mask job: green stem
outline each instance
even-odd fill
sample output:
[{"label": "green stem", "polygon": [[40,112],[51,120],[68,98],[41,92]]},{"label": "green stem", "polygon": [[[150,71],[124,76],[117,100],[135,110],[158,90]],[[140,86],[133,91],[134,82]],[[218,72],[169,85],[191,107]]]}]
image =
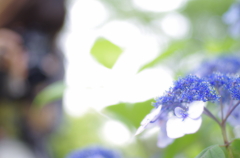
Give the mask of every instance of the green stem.
[{"label": "green stem", "polygon": [[224,146],[225,146],[228,152],[229,158],[234,158],[233,155],[232,151],[229,147],[229,145],[232,143],[228,141],[226,129],[226,122],[222,121],[220,126],[221,128],[223,138],[224,142]]},{"label": "green stem", "polygon": [[[229,149],[230,142],[228,141],[226,129],[226,121],[227,117],[231,114],[227,115],[226,116],[226,117],[220,121],[205,107],[204,108],[204,113],[215,121],[220,126],[223,138],[224,144],[224,145],[226,148],[228,152],[229,156],[229,158],[234,158],[233,155],[233,154],[230,148]],[[232,112],[240,102],[238,103],[232,108],[230,112]],[[222,110],[223,112],[223,108],[221,108],[221,113],[223,113]]]},{"label": "green stem", "polygon": [[204,114],[205,114],[211,118],[215,121],[216,121],[219,126],[221,126],[221,124],[217,118],[205,107],[204,108]]}]

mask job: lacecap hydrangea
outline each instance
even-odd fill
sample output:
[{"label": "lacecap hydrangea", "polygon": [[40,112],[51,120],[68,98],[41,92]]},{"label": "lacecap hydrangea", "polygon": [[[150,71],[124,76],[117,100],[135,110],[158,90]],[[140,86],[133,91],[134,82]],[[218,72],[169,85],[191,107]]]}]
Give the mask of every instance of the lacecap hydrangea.
[{"label": "lacecap hydrangea", "polygon": [[[216,102],[219,108],[223,107],[222,112],[222,114],[219,114],[222,118],[227,117],[225,121],[226,121],[231,125],[235,127],[235,126],[240,125],[240,110],[238,106],[238,100],[240,100],[240,77],[239,79],[240,71],[240,57],[236,55],[224,55],[226,56],[221,56],[215,59],[204,62],[199,67],[196,71],[195,70],[197,76],[204,78],[209,81],[209,82],[217,91],[221,97],[218,102]],[[228,114],[230,110],[232,110],[232,111],[231,115]],[[232,109],[235,105],[236,106],[233,110]]]},{"label": "lacecap hydrangea", "polygon": [[175,80],[173,87],[166,91],[164,95],[157,98],[154,104],[155,109],[151,113],[145,117],[136,133],[137,134],[141,133],[144,129],[153,124],[160,126],[161,132],[158,141],[158,147],[164,147],[173,142],[173,139],[184,136],[186,134],[194,133],[198,130],[200,126],[202,121],[201,119],[201,115],[203,112],[206,101],[216,101],[219,97],[216,92],[212,87],[209,82],[194,75],[189,75],[176,81]]},{"label": "lacecap hydrangea", "polygon": [[[227,139],[227,135],[225,130],[227,121],[232,126],[240,125],[240,107],[237,106],[240,104],[240,77],[237,75],[240,71],[240,59],[236,56],[223,56],[213,60],[205,62],[196,70],[191,73],[196,75],[188,75],[175,81],[172,87],[161,96],[155,99],[154,108],[151,113],[146,116],[141,123],[141,125],[135,134],[141,133],[145,129],[152,126],[160,126],[160,133],[158,139],[158,146],[162,148],[172,143],[175,138],[181,137],[187,134],[195,133],[200,127],[202,122],[201,116],[203,112],[208,116],[218,123],[222,130],[225,145],[228,146],[229,142]],[[215,109],[219,111],[219,115],[215,116],[208,109],[205,103],[210,101],[215,104]]]}]

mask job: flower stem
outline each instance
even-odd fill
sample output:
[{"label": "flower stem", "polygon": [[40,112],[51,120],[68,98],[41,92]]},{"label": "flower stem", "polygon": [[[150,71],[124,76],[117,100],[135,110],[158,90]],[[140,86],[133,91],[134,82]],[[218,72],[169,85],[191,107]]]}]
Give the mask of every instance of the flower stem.
[{"label": "flower stem", "polygon": [[221,124],[217,118],[205,107],[204,108],[204,114],[205,114],[211,118],[215,121],[216,121],[219,126],[221,126]]},{"label": "flower stem", "polygon": [[[220,98],[219,105],[220,103],[221,115],[221,121],[223,121],[224,117],[223,109],[223,105],[222,98]],[[216,88],[216,90],[220,96],[220,92],[219,88]]]},{"label": "flower stem", "polygon": [[225,146],[228,147],[229,145],[229,144],[226,131],[226,125],[225,124],[221,124],[220,128],[221,126],[221,129],[223,138]]},{"label": "flower stem", "polygon": [[229,156],[230,158],[234,158],[233,155],[233,154],[230,148],[229,149],[230,142],[228,140],[226,130],[226,122],[228,118],[231,114],[236,108],[240,103],[240,101],[239,101],[231,108],[233,109],[229,110],[225,118],[222,120],[220,125],[221,129],[224,142],[226,148],[229,154]]},{"label": "flower stem", "polygon": [[[221,121],[221,123],[205,106],[204,108],[204,113],[215,121],[216,121],[219,126],[220,126],[223,138],[224,144],[224,145],[226,148],[229,154],[229,158],[234,158],[233,155],[233,154],[230,148],[229,149],[230,142],[228,141],[226,129],[226,118],[229,116],[227,115],[224,120],[223,118]],[[234,109],[229,112],[231,112],[235,109],[233,108],[237,108],[235,106],[239,104],[240,102],[238,103],[231,109]],[[223,110],[223,108],[220,109]]]},{"label": "flower stem", "polygon": [[227,114],[223,121],[221,121],[225,124],[228,118],[235,109],[240,103],[240,102],[239,100]]},{"label": "flower stem", "polygon": [[232,143],[228,141],[226,129],[226,125],[222,120],[221,129],[224,142],[224,146],[225,146],[228,152],[229,156],[229,158],[234,158],[233,155],[232,151],[229,147],[229,145]]}]

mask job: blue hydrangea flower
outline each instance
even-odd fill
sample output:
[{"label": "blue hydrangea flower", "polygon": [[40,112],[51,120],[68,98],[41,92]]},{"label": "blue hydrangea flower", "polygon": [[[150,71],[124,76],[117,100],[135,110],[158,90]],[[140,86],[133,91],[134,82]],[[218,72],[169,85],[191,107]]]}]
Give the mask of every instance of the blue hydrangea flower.
[{"label": "blue hydrangea flower", "polygon": [[[207,61],[207,62],[201,64],[200,68],[195,71],[195,72],[198,76],[203,78],[209,82],[214,88],[216,88],[223,101],[228,101],[232,99],[231,96],[235,99],[240,99],[239,95],[238,97],[240,91],[238,89],[239,80],[236,76],[236,74],[240,74],[240,58],[237,56],[222,56],[218,58],[211,61]],[[231,93],[231,95],[228,94]]]},{"label": "blue hydrangea flower", "polygon": [[231,94],[233,99],[238,100],[240,100],[240,79],[238,76],[237,78],[233,77],[226,86],[229,90]]},{"label": "blue hydrangea flower", "polygon": [[156,104],[155,102],[154,106],[157,107],[162,104],[162,109],[165,110],[174,110],[175,107],[178,106],[183,103],[190,103],[194,101],[204,101],[202,102],[210,101],[214,101],[218,99],[218,96],[217,96],[215,91],[209,83],[204,79],[198,78],[197,76],[193,75],[188,75],[187,77],[181,78],[175,82],[173,88],[171,88],[162,96],[156,99]]},{"label": "blue hydrangea flower", "polygon": [[93,147],[89,147],[76,151],[75,151],[69,154],[66,158],[121,158],[120,154],[117,151],[109,149],[99,146],[91,146]]},{"label": "blue hydrangea flower", "polygon": [[217,72],[215,74],[215,72],[211,74],[204,78],[210,83],[210,84],[216,88],[218,88],[218,89],[228,85],[231,79],[229,75],[228,77],[228,75]]},{"label": "blue hydrangea flower", "polygon": [[[172,138],[177,138],[182,136],[188,134],[196,132],[199,128],[201,124],[201,115],[203,111],[204,104],[199,104],[199,102],[216,101],[218,98],[215,91],[210,84],[210,83],[203,79],[201,79],[193,75],[188,75],[187,77],[181,78],[175,82],[174,81],[174,86],[169,89],[163,96],[156,98],[156,102],[154,103],[155,109],[148,115],[145,118],[142,122],[136,134],[138,134],[146,128],[151,125],[156,125],[160,126],[161,132],[159,136],[158,146],[163,147],[174,141]],[[173,134],[174,132],[178,132],[177,134]]]},{"label": "blue hydrangea flower", "polygon": [[239,37],[240,33],[240,4],[238,3],[234,3],[236,4],[232,4],[228,11],[223,15],[223,21],[227,24],[229,25],[229,29],[230,33],[233,37]]},{"label": "blue hydrangea flower", "polygon": [[213,73],[204,78],[217,90],[220,97],[219,101],[226,105],[227,107],[228,102],[232,99],[230,90],[232,86],[231,85],[232,80],[234,80],[234,78],[235,77],[231,76],[225,74],[219,73]]},{"label": "blue hydrangea flower", "polygon": [[[237,102],[236,100],[240,100],[240,80],[237,74],[239,75],[240,73],[240,58],[237,56],[222,56],[218,58],[204,63],[203,63],[197,71],[195,71],[198,76],[203,77],[218,91],[218,95],[220,96],[219,102],[217,102],[217,106],[222,104],[224,106],[223,111],[223,117],[225,117],[229,111]],[[236,125],[236,121],[240,118],[237,117],[240,115],[240,110],[235,109],[228,119],[227,118],[227,122],[234,126]],[[221,114],[221,112],[219,112],[219,117]],[[219,108],[220,110],[220,105]]]},{"label": "blue hydrangea flower", "polygon": [[229,56],[224,55],[226,56],[221,56],[217,58],[203,62],[196,70],[192,72],[194,74],[198,76],[199,77],[206,77],[211,74],[215,72],[218,72],[224,74],[239,74],[240,72],[240,57],[235,55],[227,55]]}]

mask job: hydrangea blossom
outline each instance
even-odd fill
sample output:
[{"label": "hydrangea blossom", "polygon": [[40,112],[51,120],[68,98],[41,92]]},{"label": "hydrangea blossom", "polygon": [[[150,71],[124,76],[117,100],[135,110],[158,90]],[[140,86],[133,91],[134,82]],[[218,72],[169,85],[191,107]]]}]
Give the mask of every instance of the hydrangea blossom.
[{"label": "hydrangea blossom", "polygon": [[233,77],[232,78],[226,86],[229,90],[231,94],[233,99],[238,100],[240,100],[240,79],[238,76],[237,78]]},{"label": "hydrangea blossom", "polygon": [[214,101],[219,98],[216,94],[216,93],[209,83],[209,82],[194,75],[189,75],[185,77],[178,80],[174,83],[174,87],[169,89],[164,95],[156,99],[156,103],[153,105],[156,107],[160,106],[158,105],[163,105],[162,109],[167,110],[174,110],[175,107],[178,106],[183,103],[190,103],[194,101],[204,101],[202,102],[210,101]]},{"label": "hydrangea blossom", "polygon": [[[193,72],[198,76],[192,75],[188,75],[175,81],[172,87],[161,96],[155,99],[154,108],[150,114],[148,114],[142,122],[136,134],[138,134],[148,127],[155,126],[160,126],[160,133],[158,139],[158,147],[164,147],[173,142],[174,139],[181,137],[187,134],[195,133],[200,128],[202,121],[201,116],[203,112],[217,122],[221,129],[224,129],[227,121],[233,126],[240,125],[240,107],[238,106],[240,103],[240,77],[236,74],[240,73],[240,59],[236,56],[223,56],[212,61],[205,62],[198,70]],[[213,115],[205,106],[205,102],[209,101],[213,102],[218,105],[217,108],[220,112],[220,120]],[[224,135],[224,142],[226,146],[229,143],[227,139],[226,132],[222,131]]]},{"label": "hydrangea blossom", "polygon": [[76,151],[75,151],[69,154],[66,158],[121,158],[121,156],[117,151],[108,149],[100,146],[91,146],[93,147],[89,147]]},{"label": "hydrangea blossom", "polygon": [[235,74],[240,73],[240,57],[235,55],[228,56],[224,55],[226,56],[221,56],[215,59],[210,60],[203,62],[195,71],[191,72],[199,77],[204,77],[208,76],[213,73],[216,72],[218,72],[224,74]]},{"label": "hydrangea blossom", "polygon": [[189,75],[185,77],[178,80],[174,82],[174,86],[167,91],[163,96],[156,98],[156,102],[154,103],[155,109],[148,115],[145,118],[142,122],[136,134],[138,134],[146,128],[151,125],[160,125],[161,133],[159,137],[158,143],[160,147],[165,146],[173,141],[172,138],[177,138],[182,136],[188,134],[196,132],[199,128],[201,124],[201,115],[203,111],[204,106],[203,102],[210,101],[214,101],[218,99],[216,93],[212,87],[211,87],[210,83],[203,79],[201,79],[193,75]]},{"label": "hydrangea blossom", "polygon": [[[236,100],[240,100],[240,79],[238,76],[240,73],[240,58],[237,56],[222,56],[218,58],[211,61],[206,61],[208,62],[203,63],[197,71],[195,71],[198,76],[203,77],[216,89],[221,97],[219,100],[218,105],[220,105],[224,106],[223,109],[223,114],[219,114],[219,115],[224,115],[219,117],[223,117],[226,116],[229,111],[232,107],[233,106],[237,104]],[[240,111],[236,109],[232,112],[234,113],[228,117],[230,118],[226,120],[232,125],[236,125],[235,121],[238,120],[238,115],[240,115]]]},{"label": "hydrangea blossom", "polygon": [[[175,81],[172,87],[161,96],[155,99],[154,108],[150,114],[148,114],[142,122],[136,134],[138,134],[148,127],[155,126],[160,126],[160,133],[158,139],[158,147],[165,147],[174,141],[174,139],[184,136],[186,134],[196,133],[201,126],[202,120],[201,116],[203,112],[215,121],[221,128],[224,144],[227,148],[231,143],[228,138],[226,127],[227,120],[232,126],[236,126],[240,125],[240,59],[236,56],[233,57],[223,56],[212,61],[205,62],[198,70],[193,72],[198,76],[192,75],[188,75]],[[204,105],[209,101],[213,102],[217,105],[215,110],[219,110],[219,114],[220,118],[218,118]]]}]

